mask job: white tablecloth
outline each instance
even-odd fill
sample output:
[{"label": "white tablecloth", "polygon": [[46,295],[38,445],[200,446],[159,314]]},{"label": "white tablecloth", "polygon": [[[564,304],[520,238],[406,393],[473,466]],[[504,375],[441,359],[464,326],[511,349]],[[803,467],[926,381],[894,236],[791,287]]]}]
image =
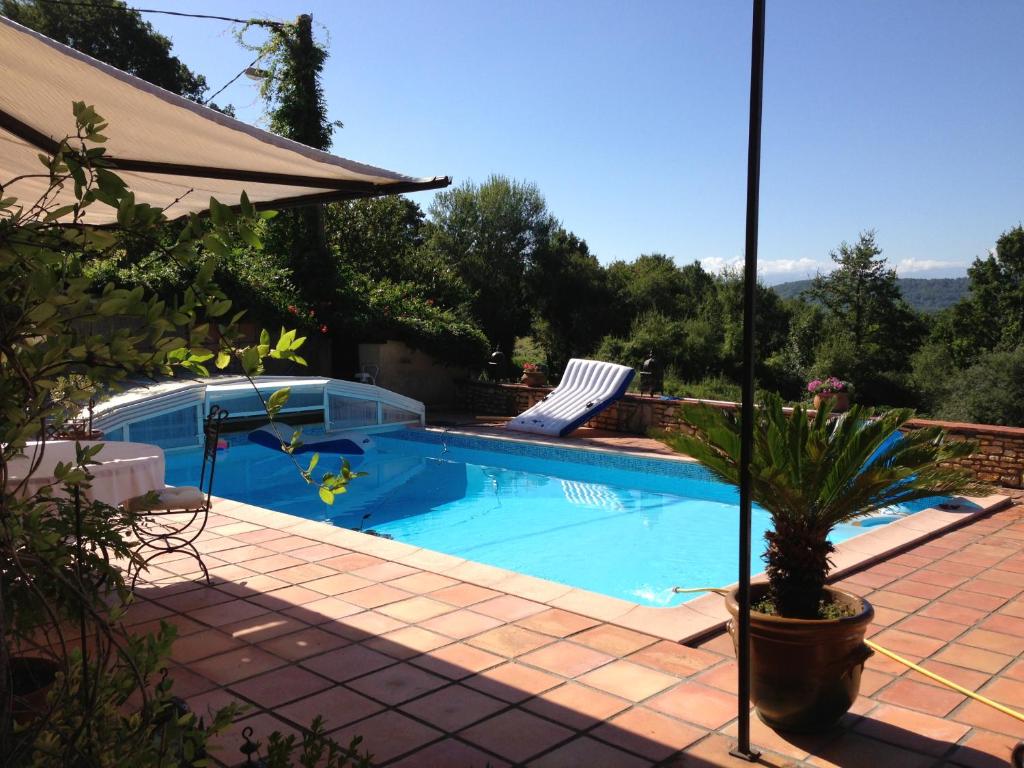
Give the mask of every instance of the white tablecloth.
[{"label": "white tablecloth", "polygon": [[[83,446],[100,444],[104,447],[94,458],[99,464],[90,466],[89,470],[94,477],[85,494],[87,498],[116,506],[129,498],[164,488],[165,466],[164,452],[160,447],[143,443],[82,441]],[[55,482],[54,473],[56,465],[61,462],[72,463],[75,459],[75,441],[46,441],[40,465],[28,480],[21,494],[28,496]],[[29,442],[25,450],[26,456],[14,459],[9,465],[7,488],[13,488],[20,484],[29,470],[32,458],[36,455],[38,444]],[[55,485],[54,495],[65,495]]]}]

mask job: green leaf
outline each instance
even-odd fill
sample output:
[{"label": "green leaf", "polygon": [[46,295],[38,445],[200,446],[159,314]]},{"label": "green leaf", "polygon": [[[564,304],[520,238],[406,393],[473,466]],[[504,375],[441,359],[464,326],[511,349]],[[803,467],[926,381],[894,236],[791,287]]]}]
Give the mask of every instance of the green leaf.
[{"label": "green leaf", "polygon": [[267,400],[267,409],[272,417],[277,415],[287,402],[290,395],[290,387],[286,387],[274,392]]},{"label": "green leaf", "polygon": [[231,363],[231,355],[225,351],[220,351],[217,355],[215,363],[216,368],[223,370],[225,368]]},{"label": "green leaf", "polygon": [[318,490],[321,501],[328,505],[334,505],[334,495],[331,491],[326,488],[321,486]]}]

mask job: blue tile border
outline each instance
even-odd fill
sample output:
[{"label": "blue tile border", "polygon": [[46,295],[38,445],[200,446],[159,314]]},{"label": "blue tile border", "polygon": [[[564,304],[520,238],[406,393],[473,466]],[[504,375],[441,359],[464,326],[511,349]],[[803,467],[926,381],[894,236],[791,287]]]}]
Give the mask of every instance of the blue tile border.
[{"label": "blue tile border", "polygon": [[434,445],[445,445],[455,448],[484,451],[551,461],[558,461],[703,482],[722,483],[706,469],[694,462],[638,456],[597,449],[555,446],[525,441],[428,430],[415,430],[407,429],[386,434],[387,438]]}]

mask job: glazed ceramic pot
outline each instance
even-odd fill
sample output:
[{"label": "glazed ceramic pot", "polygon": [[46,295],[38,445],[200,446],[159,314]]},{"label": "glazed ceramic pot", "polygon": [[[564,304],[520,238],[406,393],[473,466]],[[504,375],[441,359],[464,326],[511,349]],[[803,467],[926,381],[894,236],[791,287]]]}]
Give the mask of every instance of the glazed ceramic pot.
[{"label": "glazed ceramic pot", "polygon": [[[785,618],[751,611],[751,699],[761,720],[774,729],[798,732],[815,732],[829,729],[847,712],[857,698],[864,664],[873,653],[863,642],[866,631],[873,618],[874,610],[866,600],[838,589],[825,588],[834,601],[852,608],[854,615],[845,618],[813,620]],[[726,604],[732,618],[728,628],[735,644],[737,640],[736,623],[738,612],[735,589],[726,595]],[[754,605],[767,594],[767,584],[756,584],[751,586],[751,601]]]}]

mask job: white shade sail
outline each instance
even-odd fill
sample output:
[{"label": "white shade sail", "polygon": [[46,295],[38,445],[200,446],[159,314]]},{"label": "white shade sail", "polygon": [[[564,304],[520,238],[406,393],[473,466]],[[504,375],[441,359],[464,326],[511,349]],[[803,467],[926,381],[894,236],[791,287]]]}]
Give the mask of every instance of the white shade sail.
[{"label": "white shade sail", "polygon": [[[243,189],[257,207],[270,208],[442,188],[451,183],[448,177],[414,178],[331,155],[251,126],[169,92],[83,54],[0,16],[0,68],[4,83],[0,91],[0,183],[5,185],[3,197],[17,197],[23,204],[35,201],[49,187],[49,178],[14,178],[43,172],[38,155],[52,153],[61,140],[76,132],[71,103],[83,100],[110,124],[105,131],[107,158],[140,202],[164,209],[169,219],[208,209],[210,196],[226,204],[236,204]],[[100,226],[116,222],[116,211],[99,203],[88,208],[83,222]]]}]

